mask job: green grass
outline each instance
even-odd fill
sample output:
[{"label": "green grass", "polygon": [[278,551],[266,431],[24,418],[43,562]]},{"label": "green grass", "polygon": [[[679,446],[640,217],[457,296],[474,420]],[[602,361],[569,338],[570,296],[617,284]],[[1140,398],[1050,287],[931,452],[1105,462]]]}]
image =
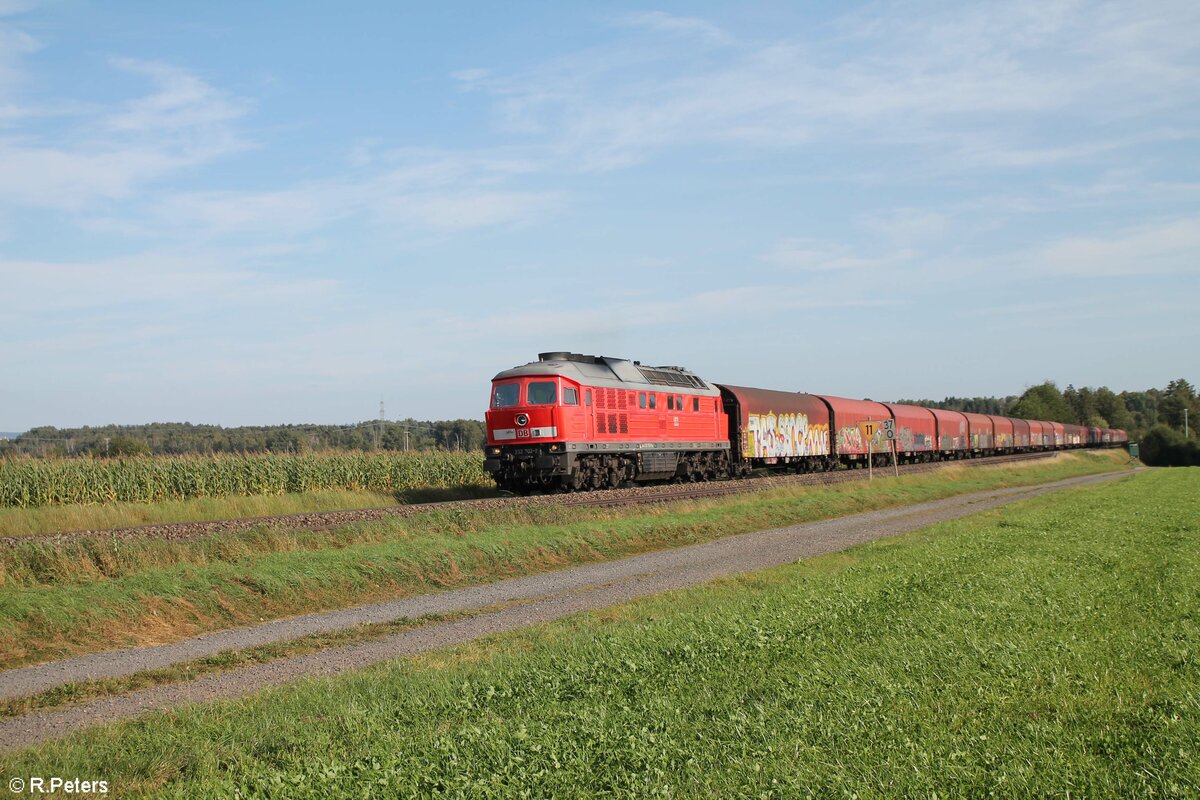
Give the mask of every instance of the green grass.
[{"label": "green grass", "polygon": [[268,496],[220,498],[205,498],[148,503],[128,502],[105,505],[74,505],[31,508],[0,508],[0,536],[26,536],[67,531],[96,530],[175,522],[186,522],[306,512],[352,509],[395,504],[397,499],[392,495],[374,492],[342,490]]},{"label": "green grass", "polygon": [[336,608],[707,540],[726,535],[938,498],[976,490],[1033,483],[1120,467],[1110,454],[1063,455],[1049,463],[965,469],[959,466],[934,473],[825,487],[804,487],[654,508],[588,509],[558,507],[520,507],[478,511],[450,510],[360,524],[323,532],[254,531],[185,542],[99,539],[65,543],[32,540],[0,551],[0,669],[115,647],[162,643],[213,630],[322,609]]},{"label": "green grass", "polygon": [[69,531],[102,530],[143,525],[213,520],[380,507],[406,503],[415,503],[499,496],[493,486],[469,485],[447,489],[418,489],[387,493],[364,490],[327,490],[291,494],[242,497],[201,498],[152,502],[124,502],[100,505],[79,504],[30,508],[0,508],[0,536],[32,536]]},{"label": "green grass", "polygon": [[447,622],[497,610],[500,606],[490,606],[473,612],[458,612],[447,614],[430,614],[383,623],[358,625],[344,630],[309,635],[297,639],[238,650],[227,651],[166,667],[146,670],[122,677],[97,679],[68,683],[34,695],[0,700],[0,717],[15,717],[34,711],[74,705],[101,697],[126,693],[153,686],[189,681],[203,676],[288,657],[298,656],[322,650],[381,639],[427,624]]},{"label": "green grass", "polygon": [[365,796],[548,797],[1196,797],[1200,782],[1200,469],[1143,473],[1123,482],[1055,494],[799,564],[715,583],[335,678],[310,680],[237,701],[197,706],[85,732],[1,761],[0,775],[62,775],[108,779],[121,794],[167,797],[256,797],[333,798]]}]

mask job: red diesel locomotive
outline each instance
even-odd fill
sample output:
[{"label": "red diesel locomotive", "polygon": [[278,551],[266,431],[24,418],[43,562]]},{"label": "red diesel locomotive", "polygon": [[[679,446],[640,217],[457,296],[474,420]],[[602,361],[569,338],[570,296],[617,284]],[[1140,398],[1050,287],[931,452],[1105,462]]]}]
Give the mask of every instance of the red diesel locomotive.
[{"label": "red diesel locomotive", "polygon": [[493,379],[491,400],[486,416],[487,437],[485,467],[500,487],[511,491],[599,489],[639,481],[685,480],[700,481],[743,476],[755,467],[802,472],[864,466],[872,456],[881,467],[891,459],[893,444],[880,429],[869,442],[859,428],[861,422],[893,420],[895,457],[902,463],[964,458],[1018,452],[1121,445],[1129,440],[1123,431],[852,399],[709,383],[683,367],[651,367],[625,359],[554,352],[540,354],[538,361],[501,372]]},{"label": "red diesel locomotive", "polygon": [[675,367],[646,367],[635,361],[557,352],[540,354],[539,361],[501,372],[493,379],[492,398],[486,417],[487,438],[485,465],[500,487],[519,492],[537,488],[591,489],[618,486],[630,480],[662,480],[680,477],[696,480],[710,480],[731,475],[729,425],[720,403],[720,392],[686,369]]}]

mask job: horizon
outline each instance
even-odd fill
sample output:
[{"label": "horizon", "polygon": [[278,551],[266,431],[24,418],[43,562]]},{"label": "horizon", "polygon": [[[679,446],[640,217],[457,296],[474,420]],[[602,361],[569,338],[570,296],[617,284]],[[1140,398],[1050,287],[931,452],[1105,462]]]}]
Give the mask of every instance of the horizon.
[{"label": "horizon", "polygon": [[9,302],[0,304],[0,414],[18,431],[181,419],[230,427],[375,417],[381,397],[391,419],[474,419],[485,411],[491,376],[555,348],[685,366],[712,382],[860,397],[1004,397],[1045,381],[1139,392],[1179,377],[1200,348],[1194,301],[1200,278],[1200,5],[1168,1],[1130,6],[1082,2],[970,5],[887,2],[794,7],[616,3],[603,9],[533,5],[410,8],[375,2],[338,10],[308,1],[277,10],[222,1],[199,6],[0,0],[0,281]]},{"label": "horizon", "polygon": [[[298,422],[294,421],[251,423],[228,425],[188,420],[159,420],[136,422],[114,422],[80,425],[36,425],[21,431],[0,431],[0,436],[10,435],[21,436],[39,428],[48,427],[64,430],[93,430],[111,427],[136,427],[156,425],[190,425],[198,427],[243,428],[300,427],[333,427],[352,428],[372,425],[381,421],[377,416],[354,421],[336,421],[330,422],[308,421]],[[992,395],[945,395],[941,399],[926,397],[879,399],[871,397],[856,398],[875,402],[900,404],[904,401],[925,401],[936,403],[955,400],[990,399],[1003,400],[1021,397],[1024,391],[1045,383],[1053,384],[1062,390],[1075,384],[1060,384],[1052,379],[1025,387],[1021,392]],[[483,422],[484,417],[482,413],[477,417],[429,418],[386,416],[383,421],[389,423],[398,423],[411,420],[418,422],[449,422],[457,420],[465,420]],[[1077,386],[1076,389],[1109,389],[1119,396],[1125,392],[1136,392],[1165,388],[1167,382],[1161,387],[1145,387],[1141,389],[1113,389],[1107,386]],[[821,394],[840,396],[835,392],[815,392]]]}]

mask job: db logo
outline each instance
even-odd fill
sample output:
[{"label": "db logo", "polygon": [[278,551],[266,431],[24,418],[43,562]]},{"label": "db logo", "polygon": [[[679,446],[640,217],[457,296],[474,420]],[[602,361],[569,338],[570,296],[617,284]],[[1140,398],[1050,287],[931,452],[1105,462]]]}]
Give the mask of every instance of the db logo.
[{"label": "db logo", "polygon": [[523,428],[516,430],[516,436],[519,438],[530,438],[530,430]]}]

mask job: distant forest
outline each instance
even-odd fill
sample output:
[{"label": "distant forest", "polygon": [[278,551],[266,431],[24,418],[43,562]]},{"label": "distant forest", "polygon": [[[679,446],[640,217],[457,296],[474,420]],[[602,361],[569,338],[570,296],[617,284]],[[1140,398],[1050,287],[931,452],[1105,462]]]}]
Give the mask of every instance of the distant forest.
[{"label": "distant forest", "polygon": [[1061,391],[1052,380],[1029,388],[1021,396],[960,398],[951,396],[941,401],[925,400],[900,400],[896,402],[963,411],[1053,421],[1098,427],[1123,429],[1129,432],[1131,441],[1137,441],[1157,426],[1165,426],[1183,433],[1186,409],[1189,422],[1190,438],[1197,439],[1194,423],[1200,411],[1200,401],[1192,384],[1182,378],[1170,382],[1166,388],[1116,393],[1106,387],[1097,388],[1068,386]]},{"label": "distant forest", "polygon": [[0,441],[0,456],[10,454],[111,457],[147,454],[296,453],[326,450],[481,450],[485,440],[483,422],[476,420],[423,421],[408,419],[400,421],[371,421],[341,426],[310,424],[228,427],[182,423],[159,423],[73,428],[37,427],[9,441]]},{"label": "distant forest", "polygon": [[[481,450],[486,437],[481,420],[407,421],[369,421],[346,425],[289,425],[231,427],[170,423],[61,429],[52,427],[37,427],[10,441],[0,441],[0,455],[119,457],[138,454],[293,453],[334,449],[349,450]],[[1187,452],[1200,452],[1200,436],[1195,432],[1200,419],[1200,400],[1193,385],[1181,378],[1160,389],[1114,392],[1105,387],[1096,388],[1068,386],[1061,390],[1051,381],[1031,387],[1019,396],[900,400],[896,402],[956,410],[1124,429],[1134,442],[1145,440],[1152,447],[1192,448]],[[1183,439],[1185,409],[1188,415],[1190,444]]]},{"label": "distant forest", "polygon": [[1027,389],[1021,396],[960,398],[951,397],[941,401],[919,400],[902,400],[898,402],[957,410],[1127,430],[1131,442],[1139,442],[1141,459],[1148,464],[1158,466],[1200,466],[1200,436],[1196,431],[1196,421],[1200,414],[1200,401],[1192,384],[1182,378],[1170,382],[1166,388],[1115,393],[1106,387],[1077,389],[1070,384],[1062,391],[1051,381]]}]

